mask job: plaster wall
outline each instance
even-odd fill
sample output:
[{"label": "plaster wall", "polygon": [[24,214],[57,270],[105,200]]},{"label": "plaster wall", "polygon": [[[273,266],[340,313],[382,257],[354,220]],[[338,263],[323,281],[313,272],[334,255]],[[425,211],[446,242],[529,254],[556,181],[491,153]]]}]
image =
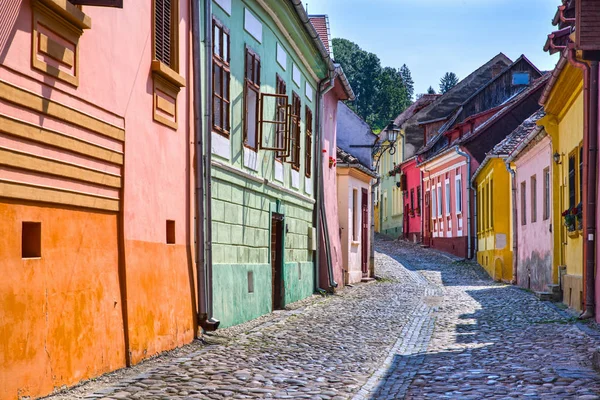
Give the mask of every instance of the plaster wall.
[{"label": "plaster wall", "polygon": [[[404,211],[404,217],[408,224],[404,229],[404,233],[407,239],[413,241],[420,241],[421,228],[422,202],[423,196],[421,193],[421,203],[419,203],[417,194],[418,192],[418,188],[421,188],[421,171],[416,165],[416,160],[412,160],[402,166],[402,174],[407,175],[407,190],[403,193]],[[414,209],[410,213],[411,207],[411,190],[414,198]]]},{"label": "plaster wall", "polygon": [[[3,304],[14,300],[14,307],[3,308],[0,330],[10,330],[11,343],[29,343],[25,351],[12,349],[9,362],[1,363],[0,376],[11,376],[10,381],[0,385],[0,398],[35,397],[47,394],[55,387],[72,384],[124,366],[129,352],[131,363],[192,341],[195,334],[195,304],[190,244],[190,148],[189,107],[192,103],[190,88],[188,3],[180,1],[177,28],[179,35],[179,74],[187,83],[180,91],[173,106],[176,111],[177,128],[153,120],[153,99],[151,3],[142,5],[125,2],[123,9],[83,6],[82,10],[91,20],[91,28],[83,30],[76,53],[78,84],[68,83],[32,67],[32,1],[9,1],[8,12],[2,14],[2,34],[0,38],[0,81],[14,87],[21,97],[7,97],[4,88],[0,100],[0,108],[7,119],[24,121],[28,127],[51,130],[55,141],[47,142],[48,132],[36,141],[32,136],[18,140],[3,134],[1,147],[76,165],[103,175],[108,180],[82,183],[80,175],[48,176],[39,171],[23,171],[23,163],[12,169],[2,167],[0,178],[21,181],[24,185],[44,185],[62,193],[75,191],[97,198],[84,207],[65,204],[65,197],[57,196],[50,202],[2,199],[2,224],[11,236],[20,240],[20,223],[26,221],[42,222],[42,259],[23,261],[19,241],[12,241],[0,246],[0,252],[5,252],[0,273],[13,275],[12,285],[0,288],[0,298]],[[175,221],[175,244],[166,244],[166,220]],[[45,273],[28,273],[19,277],[17,270],[27,265]],[[18,193],[2,186],[2,195],[18,199]],[[24,299],[32,309],[44,310],[21,313]],[[96,212],[100,202],[108,202],[112,208]],[[19,318],[22,329],[13,331],[12,321]],[[28,292],[30,288],[50,295],[45,298]],[[29,96],[42,99],[14,105]],[[112,187],[106,183],[116,179]]]},{"label": "plaster wall", "polygon": [[[557,275],[552,266],[552,221],[550,212],[547,218],[544,218],[544,203],[547,197],[544,192],[544,170],[548,169],[550,173],[550,186],[552,182],[551,167],[553,153],[550,138],[546,136],[528,150],[522,152],[515,162],[517,187],[517,231],[518,249],[517,272],[517,284],[522,287],[538,291],[548,291],[547,285],[554,283]],[[537,217],[534,223],[531,218],[531,176],[536,176]],[[527,182],[527,188],[525,192],[526,202],[526,210],[528,218],[527,224],[521,224],[521,210],[520,201],[522,197],[520,182]],[[552,199],[552,190],[547,200],[551,211]]]},{"label": "plaster wall", "polygon": [[[370,234],[371,202],[369,178],[361,173],[353,174],[348,167],[343,169],[346,171],[339,171],[337,188],[338,194],[340,227],[342,232],[341,237],[343,256],[343,265],[345,272],[345,283],[350,284],[360,282],[362,278],[362,254],[363,246],[367,246],[367,255],[370,254]],[[362,189],[367,190],[368,212],[369,221],[367,221],[369,229],[367,238],[363,238],[362,225]],[[356,192],[356,216],[357,220],[356,225],[358,229],[353,239],[353,193]]]}]

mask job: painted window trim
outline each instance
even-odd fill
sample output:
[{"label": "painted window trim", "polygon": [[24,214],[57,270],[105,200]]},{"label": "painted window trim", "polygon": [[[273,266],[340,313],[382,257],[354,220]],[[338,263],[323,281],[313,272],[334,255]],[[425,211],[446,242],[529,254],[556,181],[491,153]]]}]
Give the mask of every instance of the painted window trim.
[{"label": "painted window trim", "polygon": [[[212,29],[211,33],[213,36],[213,45],[211,57],[212,57],[212,76],[209,78],[212,79],[212,92],[210,101],[212,101],[212,114],[210,117],[211,131],[227,138],[230,138],[231,122],[231,95],[230,91],[231,79],[231,67],[230,63],[231,59],[231,38],[229,28],[223,24],[220,20],[213,16],[212,21]],[[223,76],[221,79],[223,90],[227,89],[227,101],[223,93],[221,95],[221,101],[226,105],[229,110],[226,114],[223,106],[221,109],[221,123],[224,124],[224,120],[223,116],[227,115],[227,119],[225,127],[230,129],[226,129],[222,126],[216,126],[214,122],[214,118],[215,106],[214,108],[215,98],[219,98],[216,92],[214,82],[215,82],[215,65],[218,65],[223,71]],[[221,51],[223,48],[223,44],[220,38],[226,35],[227,39],[227,56],[225,60],[220,56],[215,55],[215,37],[214,33],[217,26],[220,30],[221,34],[219,38]],[[223,77],[227,74],[228,76],[228,81],[229,87],[226,88],[223,84]]]}]

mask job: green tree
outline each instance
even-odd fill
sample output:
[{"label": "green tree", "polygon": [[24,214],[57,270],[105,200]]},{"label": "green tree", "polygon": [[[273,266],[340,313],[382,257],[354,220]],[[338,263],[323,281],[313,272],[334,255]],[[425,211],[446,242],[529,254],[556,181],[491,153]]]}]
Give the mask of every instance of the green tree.
[{"label": "green tree", "polygon": [[335,57],[335,61],[341,65],[351,85],[356,96],[356,101],[348,103],[349,107],[365,120],[374,131],[385,127],[389,121],[405,109],[411,103],[413,84],[409,69],[405,65],[399,70],[387,67],[382,69],[379,58],[374,54],[361,49],[358,45],[348,40],[336,38],[332,40]]},{"label": "green tree", "polygon": [[431,86],[430,86],[427,91],[427,94],[436,94],[436,93],[435,89]]},{"label": "green tree", "polygon": [[414,94],[414,82],[412,78],[411,73],[409,69],[406,65],[404,63],[400,69],[400,71],[404,85],[406,89],[406,92],[411,100]]},{"label": "green tree", "polygon": [[459,80],[456,74],[452,72],[448,72],[441,78],[439,87],[440,91],[440,93],[444,94],[457,84]]}]

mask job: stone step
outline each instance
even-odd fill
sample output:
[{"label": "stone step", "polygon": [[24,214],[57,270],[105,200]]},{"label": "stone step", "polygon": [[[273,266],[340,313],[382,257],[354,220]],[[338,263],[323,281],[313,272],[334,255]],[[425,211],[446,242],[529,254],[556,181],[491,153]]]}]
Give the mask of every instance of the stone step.
[{"label": "stone step", "polygon": [[536,291],[535,294],[537,298],[541,301],[553,301],[553,293],[551,292],[544,292]]},{"label": "stone step", "polygon": [[560,293],[560,285],[556,284],[549,284],[547,285],[548,291],[549,291],[553,293]]}]

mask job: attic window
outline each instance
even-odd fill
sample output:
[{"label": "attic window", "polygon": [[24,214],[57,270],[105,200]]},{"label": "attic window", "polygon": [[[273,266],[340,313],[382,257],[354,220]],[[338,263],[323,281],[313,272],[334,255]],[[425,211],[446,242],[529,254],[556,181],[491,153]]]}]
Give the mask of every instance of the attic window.
[{"label": "attic window", "polygon": [[515,85],[529,85],[530,81],[530,76],[528,72],[516,72],[512,74],[512,84]]}]

